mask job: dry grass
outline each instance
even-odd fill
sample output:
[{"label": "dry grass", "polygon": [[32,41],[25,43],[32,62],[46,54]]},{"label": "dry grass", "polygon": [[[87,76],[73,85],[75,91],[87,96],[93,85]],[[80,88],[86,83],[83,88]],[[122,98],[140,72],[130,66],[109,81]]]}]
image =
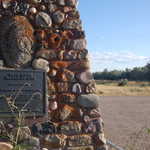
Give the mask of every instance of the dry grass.
[{"label": "dry grass", "polygon": [[127,82],[129,83],[125,86],[118,86],[118,82],[116,81],[96,81],[97,83],[97,94],[103,96],[150,96],[150,83],[148,82]]}]

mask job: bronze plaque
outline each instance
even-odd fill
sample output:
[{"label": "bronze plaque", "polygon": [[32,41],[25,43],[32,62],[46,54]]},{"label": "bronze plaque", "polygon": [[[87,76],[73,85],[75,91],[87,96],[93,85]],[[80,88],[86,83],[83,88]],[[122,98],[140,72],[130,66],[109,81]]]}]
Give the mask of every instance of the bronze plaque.
[{"label": "bronze plaque", "polygon": [[46,97],[47,93],[46,86],[46,76],[45,72],[38,70],[0,70],[0,117],[4,117],[8,116],[8,117],[20,112],[25,114],[25,116],[41,116],[45,115],[47,111],[46,108],[47,99]]}]

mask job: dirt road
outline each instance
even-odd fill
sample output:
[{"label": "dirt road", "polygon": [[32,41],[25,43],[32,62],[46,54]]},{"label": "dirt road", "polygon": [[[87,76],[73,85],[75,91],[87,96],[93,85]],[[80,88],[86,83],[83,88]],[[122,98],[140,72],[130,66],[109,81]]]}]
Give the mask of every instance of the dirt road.
[{"label": "dirt road", "polygon": [[103,117],[105,124],[105,133],[108,139],[121,146],[124,146],[132,133],[139,131],[140,129],[144,127],[149,127],[150,129],[150,97],[129,97],[125,97],[119,96],[121,97],[101,97],[101,108]]}]

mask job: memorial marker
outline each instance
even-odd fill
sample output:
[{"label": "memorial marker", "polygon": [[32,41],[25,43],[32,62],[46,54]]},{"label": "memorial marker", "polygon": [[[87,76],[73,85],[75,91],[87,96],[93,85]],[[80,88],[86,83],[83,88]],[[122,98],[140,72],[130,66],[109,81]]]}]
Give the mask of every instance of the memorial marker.
[{"label": "memorial marker", "polygon": [[[46,112],[46,78],[45,73],[44,71],[34,70],[0,70],[0,117],[3,116],[11,116],[12,112],[8,104],[9,102],[14,103],[14,105],[18,107],[18,109],[25,113],[25,115],[30,116],[40,116],[45,114]],[[17,112],[16,109],[15,112]]]}]

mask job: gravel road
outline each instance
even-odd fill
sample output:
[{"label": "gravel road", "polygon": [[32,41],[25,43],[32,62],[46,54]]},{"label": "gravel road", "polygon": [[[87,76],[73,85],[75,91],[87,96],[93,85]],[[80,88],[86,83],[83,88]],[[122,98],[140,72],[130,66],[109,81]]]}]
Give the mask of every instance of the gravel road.
[{"label": "gravel road", "polygon": [[105,131],[106,137],[112,141],[120,146],[124,146],[129,138],[129,136],[135,132],[139,131],[142,128],[146,127],[150,127],[150,97],[145,97],[147,96],[142,97],[136,96],[138,97],[124,96],[116,97],[118,96],[114,97],[101,97],[101,109],[105,125]]}]

